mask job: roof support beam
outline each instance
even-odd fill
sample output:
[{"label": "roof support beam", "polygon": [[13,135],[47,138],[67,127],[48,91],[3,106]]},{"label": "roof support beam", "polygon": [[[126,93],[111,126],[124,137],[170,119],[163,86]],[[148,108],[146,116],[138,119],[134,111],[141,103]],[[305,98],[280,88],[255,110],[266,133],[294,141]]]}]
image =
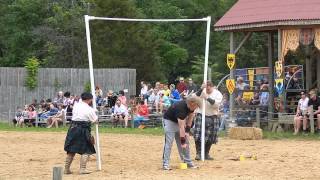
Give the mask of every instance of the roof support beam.
[{"label": "roof support beam", "polygon": [[274,45],[273,32],[268,32],[268,60],[269,74],[268,78],[269,86],[268,91],[269,89],[269,96],[268,113],[268,122],[272,122],[271,121],[273,118],[273,114],[270,112],[274,112],[274,98],[273,94],[274,88],[273,89],[274,81],[274,70],[273,65]]},{"label": "roof support beam", "polygon": [[251,37],[252,33],[253,32],[247,32],[245,36],[240,43],[236,49],[235,48],[234,54],[236,54],[246,41]]}]

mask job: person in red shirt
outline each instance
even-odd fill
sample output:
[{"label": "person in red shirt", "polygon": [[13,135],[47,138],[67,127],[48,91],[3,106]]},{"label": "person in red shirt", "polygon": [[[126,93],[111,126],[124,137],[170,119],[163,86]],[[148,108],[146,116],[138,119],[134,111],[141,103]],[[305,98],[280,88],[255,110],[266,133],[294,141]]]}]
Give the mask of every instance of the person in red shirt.
[{"label": "person in red shirt", "polygon": [[141,124],[141,122],[146,120],[148,118],[149,114],[148,106],[145,104],[143,100],[142,99],[139,103],[139,105],[137,107],[137,113],[135,118],[134,119],[136,125],[139,125],[139,128],[144,128],[145,126]]},{"label": "person in red shirt", "polygon": [[185,78],[181,77],[178,84],[177,84],[176,88],[178,91],[180,95],[181,95],[187,91],[187,86],[185,82],[184,83],[184,79]]}]

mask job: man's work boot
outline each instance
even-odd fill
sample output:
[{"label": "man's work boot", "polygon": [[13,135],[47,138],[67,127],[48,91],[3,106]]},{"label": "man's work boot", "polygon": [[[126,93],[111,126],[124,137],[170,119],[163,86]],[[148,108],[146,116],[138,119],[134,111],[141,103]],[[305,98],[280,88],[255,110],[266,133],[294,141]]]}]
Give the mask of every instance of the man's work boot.
[{"label": "man's work boot", "polygon": [[76,154],[70,153],[68,153],[65,161],[65,165],[64,174],[72,174],[71,169],[70,171],[70,167],[72,163],[73,159],[75,155]]},{"label": "man's work boot", "polygon": [[82,156],[81,154],[80,165],[80,174],[89,174],[92,172],[87,170],[86,171],[86,166],[89,159],[89,155],[87,154],[83,154]]},{"label": "man's work boot", "polygon": [[212,156],[211,158],[209,154],[210,150],[212,144],[206,143],[205,148],[205,160],[213,160]]}]

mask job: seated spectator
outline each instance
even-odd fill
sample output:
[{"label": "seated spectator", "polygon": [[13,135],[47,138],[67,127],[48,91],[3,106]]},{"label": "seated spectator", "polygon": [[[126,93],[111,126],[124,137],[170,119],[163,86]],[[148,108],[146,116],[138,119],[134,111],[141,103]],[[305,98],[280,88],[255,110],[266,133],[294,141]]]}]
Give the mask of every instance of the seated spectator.
[{"label": "seated spectator", "polygon": [[49,125],[48,124],[47,128],[51,128],[54,124],[56,128],[58,128],[59,122],[63,122],[63,121],[65,117],[65,109],[66,107],[61,104],[58,105],[58,110],[57,114],[56,114],[53,116],[48,118],[47,122]]},{"label": "seated spectator", "polygon": [[171,104],[175,104],[174,103],[181,100],[180,94],[179,94],[178,90],[175,89],[175,85],[173,84],[171,84],[170,87],[170,94],[169,98],[171,102]]},{"label": "seated spectator", "polygon": [[[306,114],[307,116],[308,105],[309,99],[304,91],[302,91],[300,95],[301,95],[301,99],[298,101],[298,105],[295,117],[294,118],[294,135],[298,134],[299,132],[300,127],[301,129],[301,125],[303,121],[304,120],[306,122],[304,119],[308,119],[307,118]],[[308,124],[304,124],[303,129],[304,133],[305,132],[307,127],[305,126]]]},{"label": "seated spectator", "polygon": [[48,119],[48,118],[57,114],[59,110],[58,111],[58,107],[57,109],[51,102],[49,105],[50,110],[49,108],[49,111],[45,112],[40,115],[40,119]]},{"label": "seated spectator", "polygon": [[120,90],[119,93],[118,99],[120,100],[123,105],[127,106],[127,100],[125,94],[123,90]]},{"label": "seated spectator", "polygon": [[24,121],[24,115],[22,109],[19,107],[18,106],[16,113],[15,112],[15,117],[13,121],[13,122],[16,126],[17,127],[23,127]]},{"label": "seated spectator", "polygon": [[243,92],[248,85],[244,82],[243,77],[239,76],[237,79],[236,86],[237,93],[236,98],[237,99],[235,99],[238,104],[241,105],[243,100],[242,97],[243,99]]},{"label": "seated spectator", "polygon": [[[157,113],[162,114],[164,109],[168,109],[170,106],[171,105],[169,97],[165,96],[164,96],[163,92],[160,92],[159,103],[156,104],[156,111]],[[158,113],[158,108],[160,111]]]},{"label": "seated spectator", "polygon": [[259,93],[254,93],[253,99],[251,100],[250,105],[259,105],[260,103],[260,98]]},{"label": "seated spectator", "polygon": [[128,123],[128,110],[126,106],[122,104],[120,100],[118,99],[117,98],[113,113],[111,117],[112,117],[112,121],[115,126],[119,123],[118,122],[122,123],[124,120],[125,125],[125,129],[127,127]]},{"label": "seated spectator", "polygon": [[32,105],[30,105],[29,104],[28,109],[26,113],[27,113],[27,118],[24,119],[24,122],[28,124],[29,126],[33,126],[31,125],[35,122],[37,114],[37,113]]},{"label": "seated spectator", "polygon": [[137,107],[136,114],[134,120],[135,127],[137,125],[139,125],[139,128],[144,128],[144,127],[141,123],[141,122],[146,120],[147,119],[149,115],[149,111],[148,107],[143,100],[141,100],[138,105]]},{"label": "seated spectator", "polygon": [[[315,132],[320,133],[320,98],[319,98],[314,90],[311,90],[309,93],[310,98],[309,99],[308,103],[308,107],[313,106],[313,109],[310,109],[314,111],[313,113],[314,115],[314,119],[318,122],[316,123],[317,125],[317,131]],[[303,126],[307,127],[308,122],[307,117],[303,122]],[[308,112],[307,116],[310,117],[308,116],[312,113],[310,112]]]}]

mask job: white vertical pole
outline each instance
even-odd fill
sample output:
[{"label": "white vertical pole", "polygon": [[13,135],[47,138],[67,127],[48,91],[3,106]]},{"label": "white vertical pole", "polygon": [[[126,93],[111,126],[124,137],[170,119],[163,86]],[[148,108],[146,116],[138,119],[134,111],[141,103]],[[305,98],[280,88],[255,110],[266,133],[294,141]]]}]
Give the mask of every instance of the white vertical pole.
[{"label": "white vertical pole", "polygon": [[[208,16],[207,19],[207,25],[206,38],[205,55],[204,72],[204,80],[205,84],[207,82],[208,74],[208,67],[209,49],[210,33],[211,17],[212,16]],[[204,158],[205,154],[205,107],[206,101],[207,100],[203,99],[202,108],[202,119],[201,136],[201,160],[204,161],[205,157]]]},{"label": "white vertical pole", "polygon": [[[91,40],[90,35],[89,20],[89,16],[87,15],[85,15],[86,36],[87,40],[88,56],[89,64],[90,78],[91,88],[91,92],[93,96],[93,108],[96,109],[96,101],[94,83],[94,79],[93,68],[92,57]],[[98,122],[95,126],[96,130],[95,129],[96,137],[96,150],[97,168],[99,170],[101,170],[101,163],[100,148],[99,137],[99,133]]]}]

